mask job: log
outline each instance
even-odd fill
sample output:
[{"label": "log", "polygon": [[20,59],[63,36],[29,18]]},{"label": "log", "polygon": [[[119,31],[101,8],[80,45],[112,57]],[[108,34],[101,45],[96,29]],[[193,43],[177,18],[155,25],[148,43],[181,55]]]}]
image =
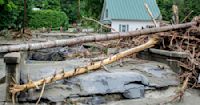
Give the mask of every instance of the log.
[{"label": "log", "polygon": [[61,46],[66,46],[78,44],[89,42],[102,41],[113,40],[123,38],[138,36],[142,35],[158,33],[159,32],[163,32],[171,30],[181,29],[184,28],[188,28],[192,26],[197,25],[197,22],[195,21],[193,22],[192,22],[181,24],[167,26],[154,28],[139,30],[134,31],[130,32],[120,33],[116,33],[103,35],[99,35],[87,36],[74,38],[70,39],[60,40],[44,42],[40,43],[26,44],[13,45],[7,46],[1,46],[0,48],[0,52],[17,52],[22,51],[37,50],[47,48],[49,48]]},{"label": "log", "polygon": [[166,56],[170,57],[181,58],[186,58],[190,55],[189,54],[185,52],[171,51],[163,50],[151,48],[148,50],[152,53],[153,53]]},{"label": "log", "polygon": [[65,72],[64,71],[60,73],[54,75],[37,81],[32,81],[26,84],[19,85],[17,84],[12,84],[14,85],[10,87],[10,92],[14,95],[19,92],[34,88],[35,88],[44,84],[44,83],[47,84],[51,83],[55,81],[61,80],[67,78],[73,77],[82,74],[87,73],[91,71],[94,71],[104,66],[105,65],[110,64],[123,58],[131,55],[138,52],[145,50],[145,49],[153,47],[159,40],[159,38],[157,37],[153,37],[155,38],[152,38],[146,43],[142,45],[136,47],[117,54],[113,56],[108,58],[101,61],[91,63],[86,66],[77,68],[73,70]]}]

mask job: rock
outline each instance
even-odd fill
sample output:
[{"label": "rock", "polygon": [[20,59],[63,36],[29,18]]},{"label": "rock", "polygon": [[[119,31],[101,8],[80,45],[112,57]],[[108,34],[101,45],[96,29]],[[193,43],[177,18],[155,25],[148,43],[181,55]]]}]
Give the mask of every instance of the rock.
[{"label": "rock", "polygon": [[[67,99],[77,99],[75,102],[81,101],[78,99],[84,100],[84,101],[79,102],[84,104],[92,103],[96,104],[100,103],[104,103],[109,101],[114,101],[112,100],[104,98],[108,95],[112,96],[116,94],[124,97],[117,97],[116,100],[120,100],[125,98],[128,99],[143,98],[147,90],[151,89],[162,88],[162,89],[171,86],[175,86],[177,82],[175,73],[171,71],[170,67],[164,64],[156,62],[136,60],[129,60],[125,59],[123,62],[123,66],[119,66],[119,62],[116,62],[110,65],[106,65],[106,66],[110,72],[103,71],[103,69],[90,73],[88,73],[74,77],[70,79],[65,79],[64,81],[60,81],[49,85],[46,85],[44,95],[43,93],[42,99],[47,100],[51,102],[61,102]],[[29,62],[25,67],[22,73],[22,81],[27,82],[27,68],[31,73],[31,79],[34,80],[42,79],[46,76],[55,74],[55,70],[62,70],[63,67],[65,71],[73,70],[74,68],[82,66],[88,64],[89,59],[75,59],[59,62]],[[25,99],[21,101],[35,101],[38,99],[41,90],[34,90],[27,95],[20,97]],[[57,73],[60,71],[56,71]]]},{"label": "rock", "polygon": [[5,64],[3,60],[4,59],[0,59],[0,83],[4,83],[5,81]]},{"label": "rock", "polygon": [[78,47],[67,47],[61,48],[63,47],[51,48],[45,49],[37,51],[33,51],[29,53],[29,60],[45,61],[62,61],[69,57],[74,57],[87,55],[89,54],[88,50],[87,50],[82,46]]},{"label": "rock", "polygon": [[122,52],[128,49],[122,48],[124,49],[114,48],[108,48],[107,51],[107,55],[112,55],[116,54],[120,52]]},{"label": "rock", "polygon": [[[108,104],[101,104],[104,105],[199,105],[200,102],[198,94],[199,91],[195,93],[191,93],[188,91],[186,91],[182,101],[178,102],[176,102],[166,103],[170,100],[172,100],[171,97],[172,96],[162,96],[162,95],[155,98],[153,96],[151,99],[151,97],[139,99],[135,100],[136,99],[126,100],[122,100],[106,103]],[[171,92],[173,93],[175,93],[173,92],[177,89],[175,87],[175,90]],[[160,94],[162,94],[161,92]]]},{"label": "rock", "polygon": [[[72,82],[79,83],[82,90],[83,95],[93,94],[102,94],[119,93],[123,93],[128,90],[133,88],[142,89],[144,90],[144,84],[146,87],[149,83],[147,79],[141,74],[132,72],[115,72],[111,73],[99,72],[95,72],[90,74],[78,76],[77,78],[73,78],[72,81]],[[139,85],[136,83],[140,83]]]},{"label": "rock", "polygon": [[91,97],[91,98],[87,100],[88,101],[84,103],[86,104],[91,105],[98,105],[106,103],[106,100],[102,97],[100,97],[96,96],[97,97],[93,96],[95,97]]},{"label": "rock", "polygon": [[1,92],[0,97],[0,102],[5,102],[6,100],[6,84],[0,84],[0,94]]},{"label": "rock", "polygon": [[28,56],[29,56],[29,60],[45,61],[62,61],[66,58],[64,58],[64,54],[58,50],[60,49],[58,48],[49,48],[51,49],[41,50],[34,52],[32,50],[31,54],[30,52]]},{"label": "rock", "polygon": [[173,72],[170,67],[162,63],[154,62],[150,61],[150,62],[139,64],[135,64],[132,69],[133,70],[137,70],[137,72],[141,73],[148,78],[149,82],[150,82],[150,86],[152,86],[158,88],[166,87],[171,86],[177,86],[179,83],[178,79],[175,77],[177,77],[176,73]]},{"label": "rock", "polygon": [[128,99],[133,99],[140,98],[144,97],[144,86],[140,85],[142,86],[139,88],[134,88],[127,90],[123,93],[123,96]]},{"label": "rock", "polygon": [[[17,103],[14,105],[35,105],[35,103]],[[13,105],[13,103],[6,102],[3,104],[0,103],[0,105]],[[45,103],[41,103],[38,105],[50,105],[46,103]]]},{"label": "rock", "polygon": [[30,78],[33,82],[34,81],[45,78],[46,77],[54,75],[55,73],[59,73],[63,70],[67,71],[72,70],[77,67],[80,66],[81,66],[85,65],[89,63],[87,59],[75,59],[71,60],[57,62],[51,61],[52,62],[37,61],[33,62],[35,61],[30,61],[25,65],[24,65],[22,69],[24,69],[21,72],[21,80],[23,83],[27,83],[28,79],[27,77],[29,76],[29,80]]},{"label": "rock", "polygon": [[199,84],[200,82],[200,75],[199,73],[198,82]]},{"label": "rock", "polygon": [[[101,94],[101,95],[112,94],[118,93],[123,95],[123,93],[126,98],[140,98],[144,96],[144,86],[148,85],[149,84],[147,79],[142,75],[138,73],[128,72],[123,72],[107,73],[103,71],[99,72],[96,72],[79,76],[66,81],[64,85],[55,84],[51,84],[51,85],[46,87],[44,93],[42,97],[43,99],[47,99],[52,102],[58,102],[63,101],[67,98],[71,98],[85,96],[91,96]],[[34,91],[31,96],[27,97],[29,101],[37,100],[38,96],[39,96],[40,92]],[[103,100],[99,100],[100,103]],[[97,101],[98,100],[94,101],[97,102]]]}]

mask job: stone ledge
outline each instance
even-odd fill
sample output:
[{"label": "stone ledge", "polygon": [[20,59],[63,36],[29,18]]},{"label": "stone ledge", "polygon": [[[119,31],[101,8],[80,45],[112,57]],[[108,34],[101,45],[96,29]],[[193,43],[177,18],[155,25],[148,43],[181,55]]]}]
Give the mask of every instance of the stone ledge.
[{"label": "stone ledge", "polygon": [[11,52],[13,53],[9,53],[4,56],[4,62],[10,64],[16,64],[20,63],[21,56],[19,52]]}]

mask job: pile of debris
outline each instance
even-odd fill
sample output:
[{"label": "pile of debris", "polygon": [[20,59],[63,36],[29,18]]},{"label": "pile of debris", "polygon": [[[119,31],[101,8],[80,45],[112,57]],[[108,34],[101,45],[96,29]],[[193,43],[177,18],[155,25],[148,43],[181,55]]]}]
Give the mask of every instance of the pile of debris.
[{"label": "pile of debris", "polygon": [[[87,36],[79,38],[75,38],[71,39],[56,41],[45,42],[36,44],[26,44],[0,47],[0,51],[3,52],[17,51],[34,50],[45,48],[57,47],[60,46],[73,45],[87,42],[91,42],[108,41],[102,44],[106,47],[118,47],[119,49],[124,48],[128,48],[128,50],[123,51],[113,55],[103,60],[90,62],[88,65],[76,68],[68,71],[64,70],[51,76],[39,80],[33,81],[29,81],[23,84],[13,84],[10,89],[10,91],[15,97],[16,93],[39,87],[39,86],[43,86],[43,91],[45,86],[45,85],[50,83],[79,75],[93,71],[98,70],[102,67],[106,69],[105,65],[107,65],[126,57],[128,57],[134,54],[149,48],[155,47],[155,48],[164,50],[169,51],[178,52],[174,54],[179,55],[180,52],[187,54],[187,57],[179,59],[169,59],[178,62],[182,69],[182,71],[180,74],[180,80],[183,84],[181,88],[177,94],[174,98],[174,100],[181,99],[184,94],[185,90],[190,87],[193,88],[200,88],[200,82],[199,78],[200,68],[200,47],[198,46],[200,43],[200,33],[199,20],[197,19],[192,22],[183,24],[173,25],[157,28],[148,29],[140,30],[132,32],[124,33],[119,33],[97,36]],[[133,82],[139,82],[143,85],[138,85],[139,87],[144,88],[143,86],[149,85],[141,76],[138,76],[137,79],[140,78],[140,79]],[[96,76],[101,78],[101,75],[93,74],[88,77],[80,78],[77,80],[81,80],[85,78],[89,79]],[[130,96],[130,92],[124,95],[126,97],[133,97],[135,96]],[[115,40],[114,43],[109,42],[108,40]],[[112,78],[112,75],[107,75],[107,78]],[[142,90],[131,90],[131,92],[140,91]],[[118,76],[118,74],[113,74],[113,76]],[[85,90],[91,92],[93,90]],[[115,91],[116,88],[110,91]],[[95,85],[101,85],[100,83]],[[102,90],[103,93],[106,90]],[[125,81],[120,81],[123,83]],[[88,83],[84,85],[89,85]]]}]

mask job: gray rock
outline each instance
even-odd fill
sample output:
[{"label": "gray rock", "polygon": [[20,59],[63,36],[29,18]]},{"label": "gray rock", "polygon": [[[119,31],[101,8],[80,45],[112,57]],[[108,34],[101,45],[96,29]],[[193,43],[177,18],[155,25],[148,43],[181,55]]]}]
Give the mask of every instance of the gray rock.
[{"label": "gray rock", "polygon": [[[147,79],[142,75],[138,73],[128,72],[121,72],[107,73],[103,71],[99,72],[96,72],[79,76],[66,81],[65,85],[53,84],[50,85],[45,88],[45,91],[42,98],[50,100],[52,102],[58,102],[63,101],[67,98],[71,98],[85,96],[92,96],[98,94],[106,95],[107,94],[116,94],[114,93],[120,94],[124,94],[126,98],[139,98],[144,96],[144,86],[148,85],[149,83]],[[38,97],[40,93],[41,92],[33,91],[32,95],[27,97],[29,101],[33,100],[37,100]]]},{"label": "gray rock", "polygon": [[200,75],[199,73],[198,82],[199,84],[200,82]]},{"label": "gray rock", "polygon": [[3,59],[0,59],[0,83],[4,83],[5,81],[5,65]]},{"label": "gray rock", "polygon": [[66,59],[66,57],[73,57],[73,55],[81,55],[81,54],[83,55],[88,52],[87,49],[86,49],[82,46],[78,47],[72,47],[74,48],[68,47],[64,47],[50,48],[37,51],[33,51],[29,53],[29,60],[45,61],[62,61]]},{"label": "gray rock", "polygon": [[147,77],[150,83],[150,87],[151,86],[158,88],[166,87],[171,86],[177,86],[179,83],[179,79],[178,81],[176,73],[173,72],[170,67],[164,64],[156,62],[151,62],[151,61],[146,63],[140,64],[135,64],[132,68],[132,70],[137,70],[137,72],[141,73]]},{"label": "gray rock", "polygon": [[[153,89],[148,87],[149,86],[157,88],[172,86],[176,85],[179,82],[177,82],[175,73],[171,71],[170,67],[164,64],[156,62],[133,60],[124,60],[123,66],[119,66],[119,62],[116,62],[110,65],[106,65],[106,66],[110,72],[108,72],[101,70],[96,71],[91,73],[87,73],[70,79],[65,79],[64,81],[58,82],[48,85],[46,85],[44,95],[43,93],[42,99],[48,100],[51,102],[61,102],[67,99],[76,98],[84,98],[86,103],[94,103],[98,104],[99,103],[104,102],[104,100],[100,98],[94,98],[97,96],[106,96],[107,94],[112,95],[116,94],[121,96],[122,94],[126,99],[140,98],[144,97],[144,92],[148,89]],[[32,61],[27,64],[22,72],[22,81],[27,82],[27,74],[31,72],[31,80],[37,80],[54,74],[63,68],[67,71],[72,70],[77,67],[79,67],[88,64],[89,60],[85,59],[76,59],[74,60],[70,60],[59,62],[34,62]],[[25,98],[24,102],[25,101],[36,101],[40,95],[40,91],[33,90],[32,92],[21,98]],[[27,68],[29,71],[28,73]],[[87,97],[93,97],[92,98]]]},{"label": "gray rock", "polygon": [[5,102],[6,100],[6,84],[0,84],[0,102]]},{"label": "gray rock", "polygon": [[[17,103],[14,105],[35,105],[35,103]],[[13,105],[13,103],[6,102],[3,104],[0,103],[0,105]],[[45,103],[41,103],[38,105],[50,105],[46,103]]]},{"label": "gray rock", "polygon": [[94,97],[96,96],[93,97],[88,100],[87,101],[85,104],[94,105],[98,105],[106,103],[106,100],[102,97]]},{"label": "gray rock", "polygon": [[[147,79],[142,74],[131,72],[116,72],[110,73],[100,72],[96,72],[94,73],[89,74],[85,75],[82,75],[76,78],[72,79],[73,82],[76,82],[80,83],[80,86],[83,92],[84,92],[87,94],[101,94],[118,93],[124,93],[125,91],[130,89],[133,88],[143,89],[144,91],[144,85],[146,85],[146,87],[149,83]],[[140,83],[139,85],[136,83]]]},{"label": "gray rock", "polygon": [[25,65],[24,65],[22,69],[24,69],[21,72],[21,80],[23,83],[27,83],[28,79],[27,77],[29,76],[29,80],[30,78],[33,82],[34,81],[45,78],[46,77],[54,75],[55,73],[59,73],[63,70],[68,71],[72,70],[77,67],[80,66],[86,65],[88,63],[87,60],[83,59],[79,60],[80,59],[73,59],[75,60],[71,60],[56,62],[52,61],[48,62],[38,61],[30,61]]},{"label": "gray rock", "polygon": [[123,94],[124,97],[130,99],[135,99],[144,97],[144,86],[140,85],[142,86],[138,88],[132,88],[128,90],[126,90]]}]

